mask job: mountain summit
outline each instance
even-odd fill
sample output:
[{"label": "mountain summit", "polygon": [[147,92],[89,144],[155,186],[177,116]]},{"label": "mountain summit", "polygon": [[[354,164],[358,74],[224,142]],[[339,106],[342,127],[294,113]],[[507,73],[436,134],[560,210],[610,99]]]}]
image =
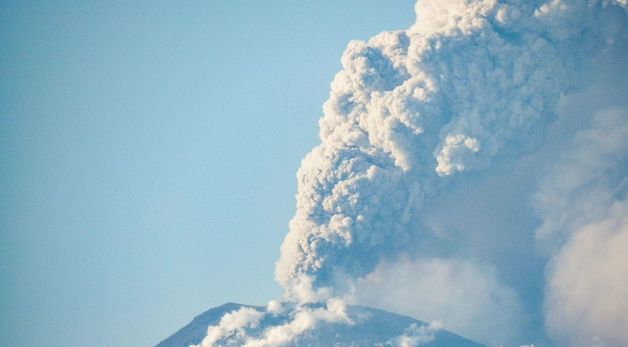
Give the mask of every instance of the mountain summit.
[{"label": "mountain summit", "polygon": [[[485,346],[439,328],[433,324],[429,324],[412,318],[373,308],[358,306],[347,306],[347,312],[353,324],[324,322],[298,336],[289,346],[335,346],[339,347],[350,346],[393,346],[460,347],[485,347]],[[156,347],[186,347],[200,343],[207,334],[208,326],[219,324],[221,318],[226,314],[247,307],[263,312],[264,307],[260,307],[233,303],[228,303],[209,310],[195,317],[191,322],[169,337],[160,342]],[[262,331],[286,318],[279,316],[272,320],[262,321],[256,330]],[[224,346],[238,345],[225,341]]]}]

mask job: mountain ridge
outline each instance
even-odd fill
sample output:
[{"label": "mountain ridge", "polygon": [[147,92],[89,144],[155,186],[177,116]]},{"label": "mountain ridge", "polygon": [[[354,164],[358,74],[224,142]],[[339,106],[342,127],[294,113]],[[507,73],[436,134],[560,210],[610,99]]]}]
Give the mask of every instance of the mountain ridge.
[{"label": "mountain ridge", "polygon": [[[350,317],[357,318],[356,323],[352,325],[326,323],[306,332],[287,346],[356,346],[393,346],[393,339],[402,335],[409,326],[427,327],[428,323],[406,316],[370,307],[348,305],[347,310]],[[154,347],[187,347],[191,345],[200,343],[206,335],[208,326],[218,324],[222,316],[244,307],[252,308],[258,311],[264,311],[264,307],[230,302],[215,307],[195,316],[192,321],[159,343]],[[433,333],[433,339],[423,340],[415,346],[438,347],[487,347],[446,330],[441,329]]]}]

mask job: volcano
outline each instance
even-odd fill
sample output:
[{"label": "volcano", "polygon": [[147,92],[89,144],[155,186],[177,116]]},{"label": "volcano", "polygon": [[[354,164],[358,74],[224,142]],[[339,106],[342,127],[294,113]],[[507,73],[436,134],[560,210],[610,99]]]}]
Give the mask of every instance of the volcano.
[{"label": "volcano", "polygon": [[[327,347],[394,346],[461,347],[479,347],[486,346],[442,329],[436,330],[431,334],[413,339],[400,340],[399,337],[407,334],[409,328],[428,330],[429,324],[425,322],[409,317],[373,308],[351,305],[347,307],[347,312],[354,324],[322,322],[314,328],[300,335],[293,341],[285,346],[323,346]],[[207,326],[216,325],[225,314],[236,311],[244,307],[252,308],[260,312],[264,311],[264,307],[245,305],[234,303],[227,303],[207,311],[195,317],[191,322],[169,337],[160,342],[156,347],[186,347],[200,343],[207,334]],[[263,331],[267,328],[280,324],[289,318],[284,314],[262,321],[254,330]],[[218,346],[236,346],[241,344],[227,341],[218,342]]]}]

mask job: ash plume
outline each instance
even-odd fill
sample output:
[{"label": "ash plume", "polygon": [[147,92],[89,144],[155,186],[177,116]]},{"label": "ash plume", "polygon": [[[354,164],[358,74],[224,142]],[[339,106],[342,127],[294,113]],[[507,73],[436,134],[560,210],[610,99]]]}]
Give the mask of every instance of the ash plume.
[{"label": "ash plume", "polygon": [[320,124],[320,144],[305,157],[298,172],[297,208],[282,246],[276,269],[276,279],[284,287],[287,298],[317,297],[302,290],[304,281],[310,283],[314,292],[322,290],[341,295],[354,279],[368,274],[382,260],[416,246],[428,231],[418,227],[417,215],[424,203],[446,186],[450,177],[465,172],[487,169],[496,162],[512,160],[538,146],[552,121],[561,95],[585,87],[592,58],[622,33],[626,23],[626,4],[622,2],[594,1],[500,1],[429,0],[416,3],[417,23],[407,30],[384,32],[366,41],[351,41],[342,57],[342,70],[335,76]]},{"label": "ash plume", "polygon": [[[560,140],[559,152],[534,162],[535,150],[553,140],[550,129],[566,96],[587,91],[596,79],[594,61],[610,51],[625,53],[628,46],[628,3],[624,0],[558,0],[536,1],[510,0],[418,0],[415,6],[417,22],[406,30],[383,32],[366,41],[351,41],[341,58],[342,70],[334,77],[320,123],[320,143],[305,156],[297,174],[297,205],[276,264],[276,281],[283,287],[285,303],[271,302],[263,313],[243,309],[223,318],[200,345],[282,346],[322,323],[352,324],[353,320],[346,312],[347,303],[367,304],[402,312],[420,318],[443,322],[427,327],[408,327],[405,334],[389,342],[393,345],[419,345],[432,341],[434,329],[451,328],[494,346],[557,342],[578,346],[628,343],[628,312],[622,295],[627,289],[625,247],[616,247],[626,242],[626,193],[628,108],[625,101],[611,110],[594,110],[586,116],[588,126],[573,140]],[[455,219],[460,204],[446,205],[433,203],[455,185],[458,189],[482,174],[486,181],[520,163],[523,157],[530,162],[528,172],[537,172],[542,165],[551,167],[541,180],[538,173],[520,183],[539,188],[531,198],[539,225],[519,227],[530,256],[546,269],[529,276],[516,274],[519,263],[500,263],[497,256],[474,253],[465,240],[453,238],[428,216],[437,207],[452,210],[442,214]],[[494,237],[487,228],[467,237],[497,248],[506,236]],[[538,297],[521,295],[516,286],[540,281]],[[257,325],[280,312],[291,319],[263,330]],[[531,337],[529,331],[540,328],[542,337]],[[521,182],[506,181],[509,190]],[[588,282],[593,278],[601,287]]]}]

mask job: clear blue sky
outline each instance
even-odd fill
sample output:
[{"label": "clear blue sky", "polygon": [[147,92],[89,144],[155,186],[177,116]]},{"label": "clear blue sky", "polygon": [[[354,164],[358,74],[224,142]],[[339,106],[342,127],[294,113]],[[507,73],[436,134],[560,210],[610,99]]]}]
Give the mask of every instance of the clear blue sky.
[{"label": "clear blue sky", "polygon": [[413,1],[323,1],[141,1],[1,1],[0,15],[0,346],[150,346],[177,330],[198,313],[227,301],[260,304],[281,294],[272,277],[278,249],[294,209],[295,172],[303,155],[317,143],[317,120],[344,47],[350,39],[365,39],[383,30],[407,28],[414,20]]}]

